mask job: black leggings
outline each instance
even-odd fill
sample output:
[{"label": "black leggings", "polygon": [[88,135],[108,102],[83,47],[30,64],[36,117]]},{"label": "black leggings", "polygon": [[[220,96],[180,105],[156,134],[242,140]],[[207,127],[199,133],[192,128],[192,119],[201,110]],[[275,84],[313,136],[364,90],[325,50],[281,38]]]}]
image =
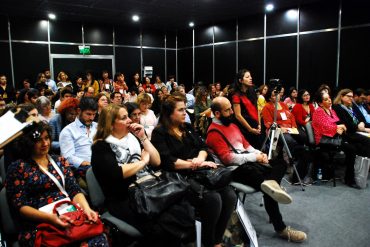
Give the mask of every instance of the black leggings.
[{"label": "black leggings", "polygon": [[223,235],[227,225],[229,219],[235,207],[237,197],[235,193],[232,188],[228,186],[224,188],[219,190],[211,190],[204,193],[203,194],[201,199],[197,193],[189,193],[189,199],[190,201],[196,209],[201,221],[202,225],[202,242],[205,247],[212,246],[221,243]]}]

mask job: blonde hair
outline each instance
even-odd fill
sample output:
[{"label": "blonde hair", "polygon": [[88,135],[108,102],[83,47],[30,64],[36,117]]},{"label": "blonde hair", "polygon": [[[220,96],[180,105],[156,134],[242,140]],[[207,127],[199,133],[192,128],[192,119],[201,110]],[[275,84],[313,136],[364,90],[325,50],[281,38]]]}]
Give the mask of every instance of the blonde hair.
[{"label": "blonde hair", "polygon": [[139,105],[141,104],[139,103],[143,103],[141,102],[151,104],[151,97],[146,93],[143,94],[140,94],[138,95],[136,103]]},{"label": "blonde hair", "polygon": [[66,82],[70,81],[69,80],[69,77],[68,76],[64,71],[60,71],[58,74],[57,79],[58,82],[62,80],[61,79],[62,74],[64,74],[66,77]]},{"label": "blonde hair", "polygon": [[349,93],[353,93],[354,92],[350,89],[343,89],[339,91],[336,97],[333,102],[333,104],[342,104],[342,102],[341,98],[347,94]]},{"label": "blonde hair", "polygon": [[111,135],[114,123],[117,118],[119,114],[119,110],[122,108],[127,109],[126,107],[122,105],[110,104],[105,108],[104,107],[100,113],[98,123],[96,136],[95,134],[94,139],[94,143],[95,143],[100,140],[104,140],[110,135]]}]

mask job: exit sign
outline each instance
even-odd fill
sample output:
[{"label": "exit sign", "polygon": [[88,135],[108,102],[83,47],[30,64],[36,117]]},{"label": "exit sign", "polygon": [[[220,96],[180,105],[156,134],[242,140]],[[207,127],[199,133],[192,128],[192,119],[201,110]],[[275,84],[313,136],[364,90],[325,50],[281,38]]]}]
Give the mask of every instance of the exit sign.
[{"label": "exit sign", "polygon": [[79,53],[82,54],[90,54],[90,46],[79,46]]}]

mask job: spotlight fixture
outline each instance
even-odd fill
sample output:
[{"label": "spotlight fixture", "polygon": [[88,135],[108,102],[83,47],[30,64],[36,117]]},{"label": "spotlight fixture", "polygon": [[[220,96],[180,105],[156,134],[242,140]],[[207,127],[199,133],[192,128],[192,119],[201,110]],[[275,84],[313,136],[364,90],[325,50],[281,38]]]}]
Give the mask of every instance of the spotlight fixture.
[{"label": "spotlight fixture", "polygon": [[138,22],[140,18],[139,17],[138,15],[134,15],[133,14],[132,19],[134,22]]},{"label": "spotlight fixture", "polygon": [[194,22],[190,22],[189,25],[189,27],[194,27]]},{"label": "spotlight fixture", "polygon": [[48,15],[49,19],[53,20],[56,19],[56,15],[52,13],[49,13]]},{"label": "spotlight fixture", "polygon": [[270,12],[274,9],[274,5],[272,4],[268,4],[265,6],[265,10],[268,12]]}]

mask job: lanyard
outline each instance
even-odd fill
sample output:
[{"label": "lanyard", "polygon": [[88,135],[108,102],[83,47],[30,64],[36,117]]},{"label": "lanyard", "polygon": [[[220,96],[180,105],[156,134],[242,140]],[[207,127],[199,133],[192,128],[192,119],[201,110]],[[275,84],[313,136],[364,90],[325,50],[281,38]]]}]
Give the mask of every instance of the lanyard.
[{"label": "lanyard", "polygon": [[63,174],[59,167],[58,167],[53,159],[48,155],[48,159],[52,165],[59,175],[61,177],[63,186],[60,183],[56,178],[55,176],[51,174],[48,170],[43,167],[39,165],[39,168],[54,182],[62,193],[68,198],[69,198],[68,194],[65,189],[65,179]]}]

